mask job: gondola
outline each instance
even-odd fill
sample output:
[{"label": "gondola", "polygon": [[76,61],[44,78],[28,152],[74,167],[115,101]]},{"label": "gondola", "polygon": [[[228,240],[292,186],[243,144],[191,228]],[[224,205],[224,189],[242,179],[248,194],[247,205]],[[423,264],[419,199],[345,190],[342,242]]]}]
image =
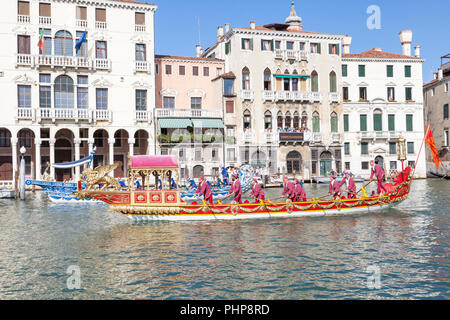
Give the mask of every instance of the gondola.
[{"label": "gondola", "polygon": [[429,173],[433,176],[440,178],[447,179],[445,180],[450,180],[450,176],[449,174],[443,175],[445,174],[435,173],[430,171]]}]

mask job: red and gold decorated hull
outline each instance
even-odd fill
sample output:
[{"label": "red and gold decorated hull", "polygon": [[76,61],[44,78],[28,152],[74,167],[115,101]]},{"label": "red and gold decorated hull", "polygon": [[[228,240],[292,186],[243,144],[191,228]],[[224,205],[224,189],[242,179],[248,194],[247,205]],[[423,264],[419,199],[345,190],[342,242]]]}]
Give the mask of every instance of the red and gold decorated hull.
[{"label": "red and gold decorated hull", "polygon": [[178,191],[102,191],[78,192],[77,196],[84,198],[90,198],[102,201],[110,205],[112,211],[118,212],[127,215],[135,220],[167,220],[171,221],[182,220],[224,220],[283,217],[337,215],[354,213],[371,212],[387,208],[404,200],[409,196],[411,180],[409,179],[395,186],[392,191],[382,197],[367,197],[356,199],[346,199],[331,201],[319,201],[315,199],[305,202],[294,203],[290,202],[283,202],[277,203],[268,201],[259,203],[229,204],[219,204],[210,205],[203,203],[197,203],[187,204],[182,200]]}]

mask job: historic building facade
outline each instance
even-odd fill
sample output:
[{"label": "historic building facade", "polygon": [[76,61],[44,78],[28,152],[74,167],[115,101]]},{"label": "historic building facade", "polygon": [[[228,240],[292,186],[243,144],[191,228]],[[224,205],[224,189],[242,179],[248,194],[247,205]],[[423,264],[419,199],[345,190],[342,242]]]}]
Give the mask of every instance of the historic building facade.
[{"label": "historic building facade", "polygon": [[216,94],[221,94],[216,88],[213,80],[223,73],[224,67],[224,61],[215,58],[187,57],[155,55],[156,77],[156,97],[155,124],[157,144],[157,154],[169,154],[178,156],[180,167],[180,174],[182,178],[191,177],[197,178],[203,175],[210,176],[215,176],[223,164],[224,154],[224,132],[222,104],[218,104]]},{"label": "historic building facade", "polygon": [[[442,63],[442,65],[434,75],[434,79],[423,86],[425,113],[425,130],[428,124],[430,125],[438,152],[441,160],[445,167],[446,168],[440,168],[439,172],[442,173],[450,170],[450,142],[449,138],[450,122],[449,116],[450,94],[449,85],[450,87],[450,62]],[[432,154],[427,147],[427,172],[436,172],[437,170],[432,158]],[[441,59],[450,59],[450,54],[442,57]]]},{"label": "historic building facade", "polygon": [[272,173],[285,173],[306,178],[317,175],[325,175],[327,170],[334,168],[341,170],[341,149],[343,124],[340,82],[341,76],[341,44],[345,37],[341,35],[324,34],[302,30],[302,19],[298,17],[293,4],[290,15],[283,23],[275,23],[257,27],[253,20],[248,27],[230,29],[229,25],[219,26],[217,32],[217,42],[203,52],[203,57],[215,57],[225,61],[225,69],[218,86],[222,93],[221,101],[225,108],[224,119],[226,135],[231,141],[226,146],[226,165],[249,163],[256,167],[266,168]]},{"label": "historic building facade", "polygon": [[[20,148],[25,146],[26,173],[28,177],[40,178],[47,163],[74,161],[89,155],[92,149],[96,146],[94,165],[109,164],[119,161],[120,165],[113,175],[122,177],[126,169],[126,154],[153,154],[156,150],[153,123],[153,111],[155,102],[154,63],[154,14],[157,6],[130,0],[95,0],[91,1],[75,0],[11,0],[3,1],[0,16],[4,30],[0,36],[2,51],[0,58],[0,90],[2,94],[3,115],[0,119],[0,180],[11,180],[17,168]],[[51,175],[60,180],[78,177],[81,168],[71,170],[51,170]]]},{"label": "historic building facade", "polygon": [[[417,158],[424,135],[423,121],[422,66],[423,60],[420,56],[420,46],[415,46],[415,55],[411,56],[412,31],[404,30],[399,33],[403,50],[402,54],[385,52],[380,48],[376,48],[357,54],[350,54],[350,39],[345,43],[342,58],[342,86],[344,133],[343,158],[344,168],[364,177],[370,176],[370,160],[378,159],[388,176],[389,170],[401,170],[401,163],[397,159],[397,139],[401,136],[406,139],[407,149],[407,164],[414,166]],[[416,170],[416,176],[422,178],[426,176],[425,163],[425,153],[423,149]]]}]

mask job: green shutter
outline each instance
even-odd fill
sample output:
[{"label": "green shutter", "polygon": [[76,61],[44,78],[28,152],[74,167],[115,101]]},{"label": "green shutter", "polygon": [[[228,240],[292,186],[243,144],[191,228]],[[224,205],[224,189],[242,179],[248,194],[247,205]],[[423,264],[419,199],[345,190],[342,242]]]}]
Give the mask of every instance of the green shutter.
[{"label": "green shutter", "polygon": [[395,131],[395,115],[388,115],[388,130],[391,131]]},{"label": "green shutter", "polygon": [[393,77],[393,66],[391,65],[387,65],[387,77]]},{"label": "green shutter", "polygon": [[318,46],[317,50],[318,48],[318,54],[321,54],[321,43],[317,43],[317,48]]},{"label": "green shutter", "polygon": [[243,37],[241,40],[241,49],[243,49],[244,51],[245,47],[245,40]]},{"label": "green shutter", "polygon": [[274,51],[274,40],[271,40],[270,44],[271,50],[272,51]]},{"label": "green shutter", "polygon": [[344,146],[344,151],[345,155],[350,155],[350,150],[349,146],[350,147],[349,143],[345,143]]},{"label": "green shutter", "polygon": [[262,38],[261,40],[261,51],[263,51],[263,44],[264,40]]},{"label": "green shutter", "polygon": [[332,44],[329,44],[329,54],[332,54]]},{"label": "green shutter", "polygon": [[347,132],[349,131],[349,116],[348,114],[344,114],[344,131]]},{"label": "green shutter", "polygon": [[314,116],[312,120],[314,121],[312,121],[313,127],[313,132],[320,132],[320,118],[318,116]]},{"label": "green shutter", "polygon": [[329,76],[330,80],[330,92],[337,92],[336,76],[331,75]]},{"label": "green shutter", "polygon": [[311,77],[312,87],[312,92],[318,92],[318,77],[319,76],[315,75]]},{"label": "green shutter", "polygon": [[389,152],[391,155],[395,155],[396,153],[396,143],[394,142],[390,142],[389,145]]},{"label": "green shutter", "polygon": [[228,41],[225,45],[225,54],[229,54],[231,50],[231,43],[229,42]]},{"label": "green shutter", "polygon": [[407,142],[407,153],[410,154],[414,154],[414,142]]},{"label": "green shutter", "polygon": [[449,104],[444,104],[443,109],[443,116],[444,120],[450,119],[449,118]]},{"label": "green shutter", "polygon": [[365,77],[365,65],[359,65],[358,68],[359,77]]},{"label": "green shutter", "polygon": [[347,77],[347,65],[342,65],[342,75],[343,77]]},{"label": "green shutter", "polygon": [[412,130],[413,132],[413,115],[406,115],[406,130],[411,132]]},{"label": "green shutter", "polygon": [[253,50],[253,38],[251,38],[250,41],[250,50]]},{"label": "green shutter", "polygon": [[408,101],[412,100],[412,88],[408,87],[406,88],[405,89],[405,95],[406,101]]},{"label": "green shutter", "polygon": [[373,115],[374,127],[374,131],[382,131],[382,115],[380,114],[375,114]]},{"label": "green shutter", "polygon": [[368,154],[368,143],[361,143],[361,154],[366,155],[364,154]]},{"label": "green shutter", "polygon": [[336,54],[339,55],[340,53],[340,46],[338,43],[336,46]]},{"label": "green shutter", "polygon": [[405,66],[405,77],[406,77],[410,78],[411,76],[411,66]]},{"label": "green shutter", "polygon": [[338,132],[338,120],[337,116],[332,116],[331,119],[331,132]]},{"label": "green shutter", "polygon": [[367,131],[367,115],[360,115],[360,131]]}]

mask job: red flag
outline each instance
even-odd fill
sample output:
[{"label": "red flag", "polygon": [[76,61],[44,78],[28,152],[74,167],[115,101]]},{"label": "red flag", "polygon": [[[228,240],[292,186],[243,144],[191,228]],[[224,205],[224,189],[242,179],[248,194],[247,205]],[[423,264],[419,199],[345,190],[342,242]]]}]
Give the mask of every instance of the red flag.
[{"label": "red flag", "polygon": [[425,137],[425,141],[431,150],[432,151],[433,161],[435,164],[438,170],[439,170],[440,166],[440,160],[436,146],[434,140],[429,124],[427,130]]},{"label": "red flag", "polygon": [[40,31],[40,35],[38,43],[38,46],[40,49],[42,53],[44,47],[43,45],[43,41],[42,41],[44,33],[44,29],[41,29]]}]

